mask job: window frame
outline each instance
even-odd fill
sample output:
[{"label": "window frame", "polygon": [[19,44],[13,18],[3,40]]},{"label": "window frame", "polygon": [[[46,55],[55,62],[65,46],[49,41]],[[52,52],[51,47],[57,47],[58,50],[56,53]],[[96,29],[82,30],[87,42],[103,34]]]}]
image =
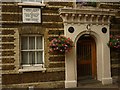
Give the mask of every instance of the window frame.
[{"label": "window frame", "polygon": [[[22,67],[18,70],[21,72],[22,71],[26,72],[27,71],[39,71],[46,70],[44,66],[45,62],[44,57],[45,59],[44,52],[45,54],[44,45],[44,36],[42,35],[38,35],[34,34],[35,35],[21,35],[20,38],[20,67]],[[27,65],[23,64],[22,66],[22,51],[25,52],[26,51],[30,52],[31,51],[37,52],[35,51],[40,52],[38,51],[42,52],[42,62],[44,63],[40,64],[29,64]],[[36,39],[35,41],[35,45],[36,45],[37,41],[36,37],[37,38],[38,37],[41,36],[42,38],[42,49],[37,50],[37,48],[34,49],[36,50],[29,49],[31,50],[27,49],[29,50],[22,50],[22,47],[21,49],[22,45],[21,46],[22,43],[22,37],[28,37],[26,38],[33,37]],[[26,44],[29,45],[29,42]],[[37,56],[34,57],[37,58]],[[28,40],[27,39],[27,41],[28,41]],[[29,56],[28,55],[28,57],[29,57]],[[29,59],[28,58],[28,60],[29,60]],[[35,61],[36,61],[36,60],[35,59]],[[35,46],[35,47],[36,47],[36,46]]]}]

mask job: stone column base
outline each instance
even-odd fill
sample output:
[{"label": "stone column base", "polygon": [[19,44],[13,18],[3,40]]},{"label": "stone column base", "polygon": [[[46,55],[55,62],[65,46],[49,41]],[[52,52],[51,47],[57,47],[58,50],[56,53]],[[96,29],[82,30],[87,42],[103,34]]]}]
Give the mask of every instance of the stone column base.
[{"label": "stone column base", "polygon": [[108,84],[112,84],[112,78],[111,77],[109,78],[102,78],[102,84],[104,85]]},{"label": "stone column base", "polygon": [[75,81],[65,81],[65,88],[72,88],[77,87],[77,81],[73,80]]}]

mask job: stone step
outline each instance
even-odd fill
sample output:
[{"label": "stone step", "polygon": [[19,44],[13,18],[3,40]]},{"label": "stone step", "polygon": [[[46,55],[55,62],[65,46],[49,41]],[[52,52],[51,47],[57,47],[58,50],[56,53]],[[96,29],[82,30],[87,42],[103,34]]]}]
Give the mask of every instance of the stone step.
[{"label": "stone step", "polygon": [[80,80],[77,82],[81,85],[86,84],[90,84],[101,83],[100,81],[93,79],[85,79],[87,80],[83,79],[85,80]]}]

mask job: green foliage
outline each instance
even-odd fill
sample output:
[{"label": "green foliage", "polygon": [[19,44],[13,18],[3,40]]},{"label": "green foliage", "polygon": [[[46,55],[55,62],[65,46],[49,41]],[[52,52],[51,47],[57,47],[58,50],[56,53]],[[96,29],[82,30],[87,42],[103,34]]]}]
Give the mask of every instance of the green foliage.
[{"label": "green foliage", "polygon": [[116,36],[111,35],[110,37],[110,41],[108,42],[108,46],[111,48],[116,49],[120,49],[120,36],[118,35],[114,35]]}]

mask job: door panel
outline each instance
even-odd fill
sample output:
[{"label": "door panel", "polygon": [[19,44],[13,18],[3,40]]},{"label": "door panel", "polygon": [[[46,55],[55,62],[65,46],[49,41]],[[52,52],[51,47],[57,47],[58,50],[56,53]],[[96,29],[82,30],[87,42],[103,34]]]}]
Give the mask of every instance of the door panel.
[{"label": "door panel", "polygon": [[77,43],[77,71],[78,79],[80,77],[87,76],[92,78],[96,78],[96,47],[94,39],[91,37],[83,37],[79,39]]}]

